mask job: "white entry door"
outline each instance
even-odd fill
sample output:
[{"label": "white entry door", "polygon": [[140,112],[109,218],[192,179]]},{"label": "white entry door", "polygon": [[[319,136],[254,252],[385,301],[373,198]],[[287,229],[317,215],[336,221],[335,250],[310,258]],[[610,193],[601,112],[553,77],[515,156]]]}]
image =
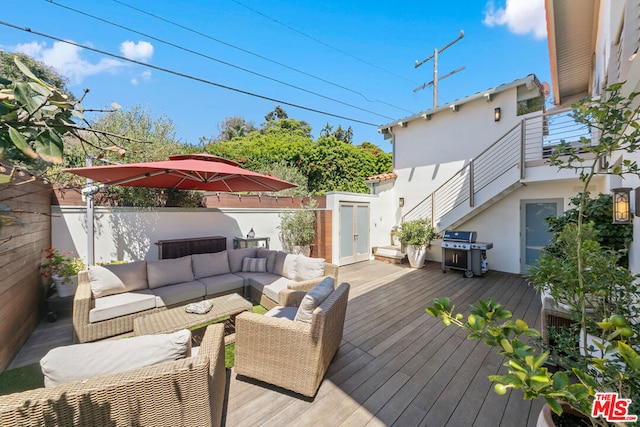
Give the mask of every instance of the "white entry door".
[{"label": "white entry door", "polygon": [[529,269],[536,261],[540,255],[541,251],[550,241],[552,234],[548,229],[546,218],[553,216],[558,217],[563,211],[563,199],[545,199],[541,200],[521,200],[521,273],[527,273]]},{"label": "white entry door", "polygon": [[343,202],[339,206],[340,229],[340,265],[344,265],[366,260],[370,259],[369,219],[369,203]]}]

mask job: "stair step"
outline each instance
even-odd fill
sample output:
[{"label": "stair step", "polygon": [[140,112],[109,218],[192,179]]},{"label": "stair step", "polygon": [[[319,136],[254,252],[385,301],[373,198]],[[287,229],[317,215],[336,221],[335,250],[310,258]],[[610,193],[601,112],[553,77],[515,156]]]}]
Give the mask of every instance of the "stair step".
[{"label": "stair step", "polygon": [[374,258],[379,261],[390,262],[388,263],[400,264],[406,261],[406,255],[402,252],[400,246],[385,246],[377,248],[374,254]]}]

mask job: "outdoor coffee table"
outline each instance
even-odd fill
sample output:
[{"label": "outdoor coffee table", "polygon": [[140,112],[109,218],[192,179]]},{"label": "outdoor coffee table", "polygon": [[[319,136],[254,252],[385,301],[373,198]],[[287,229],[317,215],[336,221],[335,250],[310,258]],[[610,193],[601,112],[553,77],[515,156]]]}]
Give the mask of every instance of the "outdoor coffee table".
[{"label": "outdoor coffee table", "polygon": [[[213,305],[211,310],[204,314],[199,314],[189,313],[185,311],[185,306],[182,306],[147,315],[134,319],[134,336],[176,332],[182,329],[188,329],[200,326],[204,326],[214,321],[228,316],[230,317],[229,326],[233,326],[236,315],[252,309],[252,304],[241,296],[237,294],[231,294],[209,299]],[[225,331],[231,329],[225,327]]]}]

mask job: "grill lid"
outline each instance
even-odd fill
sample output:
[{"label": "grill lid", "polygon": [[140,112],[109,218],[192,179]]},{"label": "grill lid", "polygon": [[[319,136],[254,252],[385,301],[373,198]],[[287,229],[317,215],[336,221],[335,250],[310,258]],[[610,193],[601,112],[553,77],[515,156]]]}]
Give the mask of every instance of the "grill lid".
[{"label": "grill lid", "polygon": [[474,243],[476,240],[477,232],[473,231],[462,231],[446,230],[443,234],[443,240],[448,241],[453,241]]}]

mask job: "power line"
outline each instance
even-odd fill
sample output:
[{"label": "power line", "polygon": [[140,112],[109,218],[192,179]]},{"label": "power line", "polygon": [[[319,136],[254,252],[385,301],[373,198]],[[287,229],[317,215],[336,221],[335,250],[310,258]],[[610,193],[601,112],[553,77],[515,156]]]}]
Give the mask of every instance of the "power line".
[{"label": "power line", "polygon": [[158,42],[184,51],[222,64],[266,79],[316,96],[368,113],[393,121],[393,117],[386,116],[345,102],[301,87],[268,76],[216,58],[211,56],[176,44],[142,32],[116,23],[108,20],[70,7],[56,2],[52,0],[45,0],[50,3],[57,6],[108,24],[142,36],[154,40]]},{"label": "power line", "polygon": [[307,72],[277,61],[265,56],[216,38],[210,35],[188,27],[137,7],[128,4],[119,0],[111,0],[114,2],[131,9],[187,31],[234,49],[272,63],[293,71],[350,92],[360,96],[368,102],[376,102],[407,112],[412,113],[412,111],[381,100],[372,100],[362,93],[358,91]]},{"label": "power line", "polygon": [[128,62],[134,63],[138,65],[199,82],[250,96],[269,101],[290,106],[296,108],[357,123],[378,127],[376,124],[340,115],[278,99],[225,85],[201,78],[166,68],[139,61],[109,52],[61,38],[44,33],[36,31],[28,27],[23,27],[0,20],[0,25],[23,31],[63,43],[71,45]]},{"label": "power line", "polygon": [[331,45],[282,22],[246,5],[237,0],[230,0],[235,3],[286,28],[318,43],[339,52],[340,53],[365,64],[387,73],[412,83],[418,83],[401,75],[383,68],[379,66],[349,53],[341,49]]}]

